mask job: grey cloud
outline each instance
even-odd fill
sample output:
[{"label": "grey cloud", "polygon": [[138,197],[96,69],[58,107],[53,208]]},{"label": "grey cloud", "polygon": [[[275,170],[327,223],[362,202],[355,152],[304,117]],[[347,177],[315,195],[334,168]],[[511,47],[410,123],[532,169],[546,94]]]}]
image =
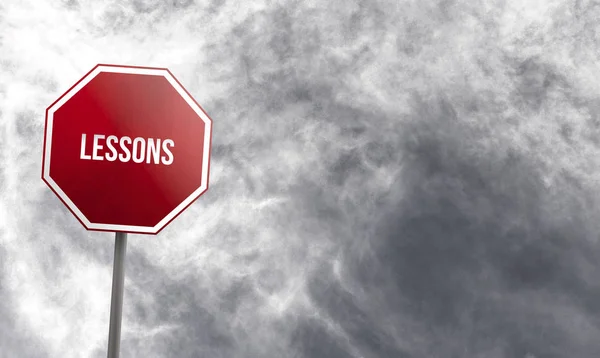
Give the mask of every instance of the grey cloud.
[{"label": "grey cloud", "polygon": [[[176,75],[192,93],[210,97],[198,99],[214,120],[211,189],[159,237],[131,236],[126,266],[127,278],[122,355],[157,357],[493,357],[598,357],[598,263],[597,137],[598,102],[583,78],[594,66],[586,49],[598,47],[590,37],[593,5],[563,3],[534,18],[523,9],[515,19],[511,1],[502,6],[450,1],[422,2],[416,5],[388,1],[264,4],[251,11],[248,6],[220,1],[201,3],[193,1],[134,1],[119,5],[103,2],[77,39],[125,41],[132,59],[169,59],[168,53],[158,53],[152,40],[173,45],[170,49],[192,49],[182,58],[170,59],[187,77]],[[32,268],[30,275],[40,279],[40,295],[52,296],[53,312],[86,311],[86,318],[56,322],[69,327],[71,336],[82,337],[80,330],[88,326],[90,341],[46,342],[39,336],[45,325],[15,310],[14,301],[27,294],[18,287],[1,288],[0,356],[75,356],[85,348],[93,357],[105,356],[104,327],[84,323],[108,312],[109,291],[100,299],[80,292],[100,286],[107,289],[112,257],[112,236],[87,233],[39,179],[42,118],[32,101],[23,106],[1,110],[1,138],[0,151],[15,150],[3,160],[0,187],[11,225],[0,226],[0,260],[12,255]],[[58,84],[38,78],[30,97],[60,92]],[[178,45],[170,28],[182,23],[191,35]],[[15,53],[14,67],[23,59],[14,43],[0,53]],[[8,240],[7,229],[24,241],[21,248]],[[84,12],[83,6],[71,1],[65,11]],[[11,74],[14,84],[34,78]],[[138,39],[145,28],[152,29],[151,38]],[[13,203],[14,191],[27,199]],[[59,56],[63,48],[43,48]],[[74,264],[89,274],[78,277]],[[568,66],[579,60],[581,72]],[[9,94],[21,87],[8,83]],[[11,271],[3,265],[1,279]],[[41,24],[36,33],[48,30]]]}]

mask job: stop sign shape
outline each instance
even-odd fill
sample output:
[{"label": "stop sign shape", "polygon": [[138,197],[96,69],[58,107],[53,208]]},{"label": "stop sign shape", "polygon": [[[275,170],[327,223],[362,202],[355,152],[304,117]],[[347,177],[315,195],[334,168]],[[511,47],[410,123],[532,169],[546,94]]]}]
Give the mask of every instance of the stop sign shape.
[{"label": "stop sign shape", "polygon": [[167,69],[158,68],[108,65],[97,65],[47,109],[43,155],[42,178],[70,210],[88,230],[156,234],[208,189],[212,120]]}]

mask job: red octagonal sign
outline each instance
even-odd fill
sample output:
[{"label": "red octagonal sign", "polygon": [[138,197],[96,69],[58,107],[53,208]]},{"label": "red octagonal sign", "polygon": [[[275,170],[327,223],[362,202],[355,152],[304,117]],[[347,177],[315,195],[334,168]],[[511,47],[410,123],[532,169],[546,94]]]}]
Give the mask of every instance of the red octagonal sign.
[{"label": "red octagonal sign", "polygon": [[47,109],[46,116],[42,178],[86,228],[90,230],[156,234],[208,189],[212,120],[167,69],[129,66],[97,65]]}]

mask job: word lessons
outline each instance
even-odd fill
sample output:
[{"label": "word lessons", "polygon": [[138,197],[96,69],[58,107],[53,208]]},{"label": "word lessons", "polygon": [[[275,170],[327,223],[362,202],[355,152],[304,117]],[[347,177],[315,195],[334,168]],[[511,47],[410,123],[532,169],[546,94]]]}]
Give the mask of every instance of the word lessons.
[{"label": "word lessons", "polygon": [[100,134],[94,134],[92,139],[91,152],[88,152],[88,147],[86,147],[87,134],[82,134],[81,141],[80,159],[85,160],[93,160],[97,161],[106,160],[111,162],[118,160],[124,163],[132,161],[136,163],[171,165],[174,161],[174,157],[171,148],[175,147],[174,141],[170,139],[144,138],[140,137],[133,138],[126,136],[118,137],[114,135],[107,136]]}]

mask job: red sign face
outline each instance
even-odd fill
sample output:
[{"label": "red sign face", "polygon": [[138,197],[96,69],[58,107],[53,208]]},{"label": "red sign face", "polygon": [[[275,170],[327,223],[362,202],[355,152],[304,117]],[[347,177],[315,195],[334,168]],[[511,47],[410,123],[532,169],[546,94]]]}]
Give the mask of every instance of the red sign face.
[{"label": "red sign face", "polygon": [[111,231],[156,234],[208,189],[210,151],[212,122],[209,117],[167,69],[105,65],[98,65],[47,109],[42,178],[88,230]]}]

